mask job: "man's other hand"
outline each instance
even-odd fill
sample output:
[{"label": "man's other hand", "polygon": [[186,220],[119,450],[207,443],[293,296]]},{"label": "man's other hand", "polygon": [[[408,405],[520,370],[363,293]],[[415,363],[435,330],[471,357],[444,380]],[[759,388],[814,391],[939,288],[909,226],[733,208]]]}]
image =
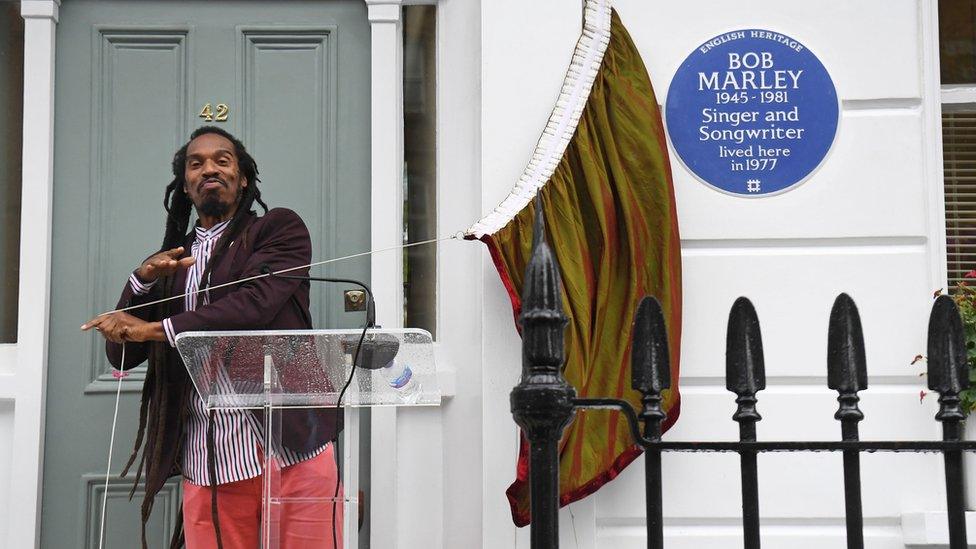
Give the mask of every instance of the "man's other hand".
[{"label": "man's other hand", "polygon": [[126,341],[136,342],[153,341],[165,341],[165,336],[161,322],[147,322],[125,312],[117,311],[95,317],[81,326],[81,330],[86,331],[94,328],[108,340],[117,343],[122,343]]},{"label": "man's other hand", "polygon": [[179,270],[184,269],[195,263],[195,259],[191,257],[180,258],[184,251],[184,247],[177,247],[156,254],[147,259],[136,271],[137,276],[142,280],[146,282],[151,282],[156,280],[162,276],[168,276],[173,274]]}]

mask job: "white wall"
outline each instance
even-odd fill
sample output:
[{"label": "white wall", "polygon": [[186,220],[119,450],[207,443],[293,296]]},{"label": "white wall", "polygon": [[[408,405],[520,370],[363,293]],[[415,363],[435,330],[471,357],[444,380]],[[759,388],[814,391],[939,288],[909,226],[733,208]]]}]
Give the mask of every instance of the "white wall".
[{"label": "white wall", "polygon": [[[481,6],[482,25],[481,64],[481,173],[483,214],[491,211],[510,191],[525,167],[554,105],[581,28],[581,3],[577,0],[484,0]],[[510,301],[485,248],[480,259],[484,279],[483,318],[483,424],[485,461],[484,478],[484,516],[483,549],[513,547],[517,537],[527,541],[527,529],[515,530],[504,491],[514,479],[517,433],[509,407],[509,393],[517,382],[521,371],[521,342],[515,328]]]},{"label": "white wall", "polygon": [[[0,400],[0,441],[4,441],[0,445],[0,472],[4,473],[9,472],[13,453],[12,445],[6,442],[13,440],[13,419],[14,407],[12,402]],[[9,498],[0,497],[0,547],[4,547],[4,541],[11,526],[8,519],[10,504]],[[6,474],[0,474],[0,494],[8,494],[10,489],[10,476]]]},{"label": "white wall", "polygon": [[[933,398],[919,404],[921,366],[909,366],[912,357],[925,351],[925,329],[932,291],[943,286],[939,131],[935,3],[924,0],[711,1],[659,2],[616,0],[617,10],[643,55],[659,100],[663,101],[676,68],[694,48],[712,36],[738,28],[769,28],[799,39],[821,59],[834,80],[843,108],[836,145],[821,170],[799,188],[775,197],[748,200],[717,193],[695,180],[671,153],[682,243],[685,297],[682,354],[682,416],[667,440],[735,440],[734,397],[724,389],[724,338],[728,309],[739,294],[751,297],[758,311],[764,335],[768,389],[759,395],[760,439],[839,439],[835,395],[826,389],[826,327],[835,294],[848,291],[860,305],[866,340],[871,389],[862,394],[862,438],[939,438]],[[524,167],[552,107],[580,27],[580,0],[494,0],[482,4],[482,198],[487,210],[505,196]],[[843,491],[839,455],[764,455],[759,460],[764,547],[844,547]],[[514,476],[515,429],[509,418],[507,396],[519,372],[518,344],[507,298],[491,263],[484,258],[484,340],[491,343],[484,356],[485,464],[485,495],[485,547],[503,547],[516,537],[502,493]],[[670,454],[664,460],[666,541],[669,547],[734,547],[741,543],[738,462],[734,455]],[[866,536],[870,547],[902,547],[901,513],[945,508],[941,461],[937,456],[869,455],[862,458]],[[643,464],[639,459],[606,488],[562,513],[563,547],[624,548],[644,546]]]},{"label": "white wall", "polygon": [[[5,344],[0,346],[0,494],[10,494],[10,462],[12,455],[13,427],[14,414],[16,350],[16,344]],[[4,548],[10,527],[8,513],[10,502],[8,497],[0,496],[0,548]]]},{"label": "white wall", "polygon": [[[481,442],[483,348],[482,341],[482,279],[481,260],[483,251],[478,243],[448,241],[438,247],[437,338],[442,345],[438,360],[455,372],[455,396],[442,404],[443,453],[441,474],[443,490],[443,548],[481,547],[482,516],[484,453]],[[438,234],[446,235],[464,228],[482,213],[482,200],[477,190],[480,172],[479,130],[480,18],[479,0],[441,0],[438,5],[438,63],[437,129]]]},{"label": "white wall", "polygon": [[[388,549],[479,547],[484,524],[481,479],[485,467],[481,442],[483,346],[481,310],[482,294],[481,260],[483,251],[480,244],[450,240],[438,244],[436,357],[444,389],[449,393],[439,409],[398,409],[395,414],[395,461],[377,453],[377,412],[373,411],[373,473],[372,546]],[[480,152],[479,148],[479,33],[480,17],[478,0],[439,0],[437,19],[437,126],[438,236],[445,237],[465,229],[482,214],[482,202],[478,192]],[[391,528],[388,517],[376,512],[378,501],[395,494],[395,528]],[[394,479],[392,486],[381,483],[390,476]]]},{"label": "white wall", "polygon": [[[769,389],[760,394],[760,438],[838,438],[839,429],[832,417],[836,404],[825,386],[826,318],[835,293],[848,290],[858,302],[865,325],[871,386],[862,399],[864,438],[937,438],[933,399],[917,403],[922,382],[908,362],[924,349],[924,329],[931,291],[942,286],[941,181],[932,0],[704,1],[664,2],[617,0],[618,10],[643,55],[661,101],[676,67],[699,42],[734,27],[767,27],[794,36],[814,51],[832,74],[844,106],[838,141],[825,166],[802,187],[780,196],[746,201],[704,188],[673,160],[684,256],[683,416],[668,439],[734,439],[733,398],[722,387],[725,315],[733,299],[742,293],[754,299],[763,325]],[[439,5],[439,233],[461,230],[500,201],[509,191],[528,160],[553,105],[580,28],[580,0],[440,0]],[[439,358],[456,373],[455,396],[438,412],[404,413],[397,419],[401,448],[416,448],[427,434],[440,442],[438,494],[428,496],[435,508],[413,505],[398,514],[407,540],[435,539],[441,547],[526,547],[527,531],[513,528],[504,491],[514,477],[516,433],[507,398],[518,377],[521,353],[508,299],[485,249],[479,244],[448,242],[439,247]],[[44,307],[22,307],[21,326],[30,326],[31,353],[0,352],[0,540],[33,540],[35,506],[10,507],[7,496],[36,503],[43,406]],[[843,526],[839,456],[774,456],[760,458],[764,547],[842,547]],[[681,455],[665,459],[665,514],[669,547],[738,546],[738,467],[734,456]],[[864,456],[865,514],[869,547],[901,547],[901,513],[944,508],[940,462],[936,456]],[[643,547],[642,463],[638,460],[610,485],[562,513],[562,548]],[[34,81],[36,113],[48,114],[54,1],[24,3],[26,7],[49,10],[28,24],[36,32]],[[420,493],[431,474],[422,454],[403,457],[397,483],[399,495]],[[25,165],[25,183],[48,189],[50,158],[41,154]],[[25,127],[25,151],[48,152],[49,126]],[[23,285],[46,303],[46,254],[21,263],[37,266],[37,283]],[[32,475],[10,475],[31,462]],[[38,218],[46,212],[38,199]]]}]

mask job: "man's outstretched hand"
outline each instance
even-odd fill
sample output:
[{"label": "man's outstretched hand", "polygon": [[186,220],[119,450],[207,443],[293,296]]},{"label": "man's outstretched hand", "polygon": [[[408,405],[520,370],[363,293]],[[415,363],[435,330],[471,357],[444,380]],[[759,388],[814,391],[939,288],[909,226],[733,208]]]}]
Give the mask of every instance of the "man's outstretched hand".
[{"label": "man's outstretched hand", "polygon": [[161,322],[148,322],[124,312],[118,311],[97,316],[81,326],[81,330],[86,331],[93,328],[100,332],[107,340],[117,343],[122,343],[126,341],[136,342],[155,341],[166,341]]},{"label": "man's outstretched hand", "polygon": [[156,281],[159,277],[171,275],[179,270],[184,269],[195,263],[195,259],[191,257],[180,258],[184,251],[184,247],[178,247],[155,254],[143,262],[143,263],[136,271],[137,276],[142,280],[146,282]]}]

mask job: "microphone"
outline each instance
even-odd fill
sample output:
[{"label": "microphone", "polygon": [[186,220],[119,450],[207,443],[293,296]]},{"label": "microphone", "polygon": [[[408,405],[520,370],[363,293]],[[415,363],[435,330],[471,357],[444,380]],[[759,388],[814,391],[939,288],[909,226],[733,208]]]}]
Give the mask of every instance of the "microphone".
[{"label": "microphone", "polygon": [[[368,370],[378,370],[384,368],[392,362],[398,353],[399,347],[399,341],[390,334],[370,334],[364,339],[360,348],[360,357],[358,367]],[[354,355],[355,348],[359,345],[359,340],[350,338],[342,341],[343,352]]]},{"label": "microphone", "polygon": [[[344,352],[355,355],[354,351],[359,347],[360,358],[357,366],[369,370],[377,370],[383,368],[393,360],[399,351],[399,343],[396,338],[388,334],[376,334],[362,338],[361,343],[359,339],[344,340],[342,344]],[[262,273],[272,277],[297,280],[347,284],[351,284],[361,287],[367,295],[366,318],[364,330],[377,327],[375,323],[375,303],[372,292],[368,285],[361,281],[353,279],[341,278],[314,277],[310,276],[279,274],[275,273],[267,263],[263,263],[260,269]]]}]

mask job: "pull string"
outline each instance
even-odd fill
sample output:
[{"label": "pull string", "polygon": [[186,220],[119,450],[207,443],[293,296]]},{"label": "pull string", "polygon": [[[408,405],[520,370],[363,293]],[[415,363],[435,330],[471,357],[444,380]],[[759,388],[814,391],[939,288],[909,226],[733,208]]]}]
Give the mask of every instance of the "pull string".
[{"label": "pull string", "polygon": [[274,272],[259,274],[185,293],[155,300],[145,303],[103,312],[96,316],[102,316],[118,312],[125,312],[151,306],[169,301],[186,298],[187,296],[231,286],[271,276],[279,275],[298,270],[309,268],[370,255],[377,253],[398,250],[450,240],[464,240],[464,233],[459,231],[453,235],[384,248],[372,250],[334,258],[279,270]]},{"label": "pull string", "polygon": [[[111,431],[106,470],[102,501],[99,534],[99,541],[98,545],[99,549],[104,548],[104,532],[105,528],[107,500],[111,471],[112,457],[117,425],[117,420],[120,404],[120,397],[123,378],[127,376],[127,373],[120,369],[112,373],[118,380]],[[124,368],[125,364],[125,341],[122,346],[120,367]]]}]

